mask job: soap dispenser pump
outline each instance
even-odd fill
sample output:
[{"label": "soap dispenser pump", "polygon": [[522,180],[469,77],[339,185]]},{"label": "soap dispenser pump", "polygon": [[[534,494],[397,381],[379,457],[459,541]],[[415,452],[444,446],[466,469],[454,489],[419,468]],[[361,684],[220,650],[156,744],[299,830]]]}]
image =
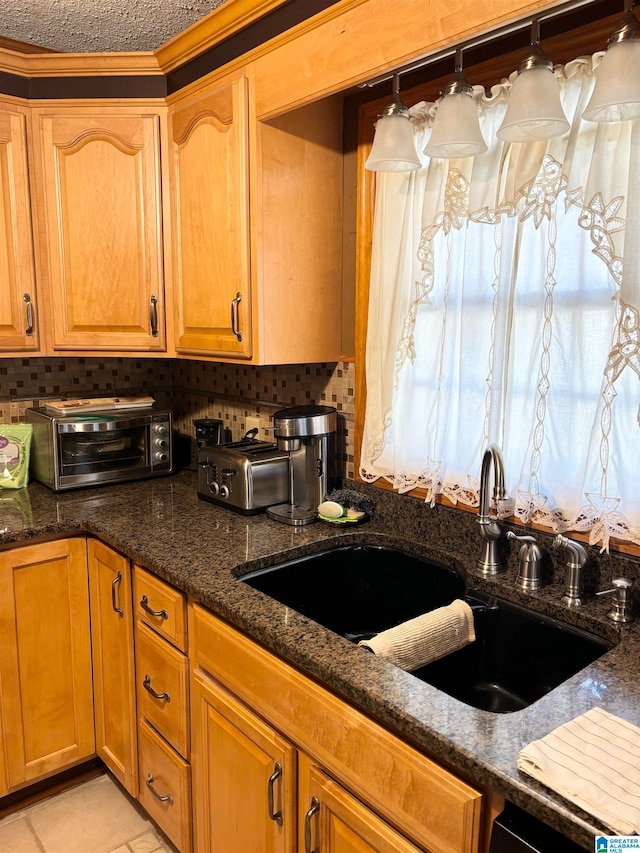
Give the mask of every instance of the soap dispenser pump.
[{"label": "soap dispenser pump", "polygon": [[521,589],[528,591],[534,591],[540,588],[542,581],[541,575],[542,559],[542,552],[534,537],[530,535],[517,535],[512,531],[508,531],[506,535],[509,539],[518,541],[523,543],[520,549],[518,559],[518,575],[517,582]]}]

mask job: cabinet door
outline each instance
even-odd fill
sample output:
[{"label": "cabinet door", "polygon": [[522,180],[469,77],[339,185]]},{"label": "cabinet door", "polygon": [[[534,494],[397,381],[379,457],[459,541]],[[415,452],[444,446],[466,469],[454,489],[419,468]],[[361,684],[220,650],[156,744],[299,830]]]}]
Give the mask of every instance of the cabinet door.
[{"label": "cabinet door", "polygon": [[26,118],[23,113],[0,102],[0,352],[11,351],[33,353],[39,350],[39,338],[35,312],[36,300],[33,246],[26,148]]},{"label": "cabinet door", "polygon": [[253,850],[262,853],[293,853],[295,846],[295,798],[296,776],[295,750],[292,745],[197,669],[192,676],[192,761],[194,808],[195,849],[200,853],[246,853]]},{"label": "cabinet door", "polygon": [[48,282],[52,329],[52,349],[62,351],[161,351],[165,346],[160,176],[160,115],[98,110],[69,114],[35,109],[34,113],[38,185],[43,216],[44,239],[43,266]]},{"label": "cabinet door", "polygon": [[172,198],[172,247],[176,301],[176,351],[188,353],[249,358],[252,354],[251,305],[249,247],[248,143],[248,84],[243,75],[216,85],[172,107],[169,114],[169,130],[171,149],[170,169]]},{"label": "cabinet door", "polygon": [[91,607],[91,626],[93,657],[96,748],[98,755],[132,796],[137,796],[137,739],[131,575],[129,560],[100,542],[91,539],[88,546]]},{"label": "cabinet door", "polygon": [[94,729],[86,547],[84,539],[72,539],[40,544],[0,553],[0,638],[2,649],[0,657],[0,700],[4,722],[7,786],[12,790],[88,758],[94,754]]},{"label": "cabinet door", "polygon": [[422,853],[419,849],[316,767],[311,767],[308,788],[310,796],[303,827],[305,853],[372,853]]}]

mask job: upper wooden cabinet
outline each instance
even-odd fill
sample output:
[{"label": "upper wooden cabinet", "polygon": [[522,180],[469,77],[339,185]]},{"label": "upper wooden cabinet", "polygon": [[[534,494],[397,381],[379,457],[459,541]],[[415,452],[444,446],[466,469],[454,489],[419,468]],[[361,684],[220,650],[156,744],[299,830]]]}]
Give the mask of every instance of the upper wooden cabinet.
[{"label": "upper wooden cabinet", "polygon": [[162,351],[166,349],[163,262],[160,147],[162,108],[134,107],[67,106],[55,105],[33,108],[33,130],[41,270],[49,302],[49,350],[53,352],[77,351]]},{"label": "upper wooden cabinet", "polygon": [[241,358],[260,364],[336,361],[341,354],[342,244],[342,188],[343,156],[341,99],[327,99],[283,116],[267,124],[256,121],[251,68],[199,84],[170,102],[169,117],[173,275],[176,298],[176,350],[182,354],[227,360]]},{"label": "upper wooden cabinet", "polygon": [[209,87],[175,106],[169,116],[171,152],[170,157],[174,276],[176,284],[176,348],[178,352],[250,358],[252,354],[250,257],[249,252],[248,139],[248,85],[244,76],[238,76]]},{"label": "upper wooden cabinet", "polygon": [[34,261],[27,161],[27,111],[0,98],[0,352],[35,354],[40,351],[40,339],[38,331],[38,305],[36,295]]}]

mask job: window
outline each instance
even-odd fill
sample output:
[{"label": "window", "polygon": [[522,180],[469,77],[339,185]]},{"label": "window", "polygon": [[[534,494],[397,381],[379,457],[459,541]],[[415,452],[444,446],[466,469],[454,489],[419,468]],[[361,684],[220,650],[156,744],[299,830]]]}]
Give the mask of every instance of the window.
[{"label": "window", "polygon": [[[490,150],[475,158],[453,161],[425,159],[419,172],[379,174],[377,178],[366,355],[367,399],[360,465],[360,477],[371,482],[383,477],[401,492],[422,486],[430,503],[439,495],[476,507],[481,454],[488,443],[495,442],[503,449],[509,494],[515,501],[515,515],[525,523],[538,522],[558,531],[589,531],[590,541],[607,548],[611,537],[640,545],[640,262],[637,236],[640,231],[640,169],[640,121],[598,125],[581,119],[600,54],[555,70],[571,129],[564,137],[540,143],[507,145],[496,138],[511,89],[507,80],[479,101],[482,130]],[[429,135],[434,105],[422,103],[412,109],[418,152],[423,150]]]}]

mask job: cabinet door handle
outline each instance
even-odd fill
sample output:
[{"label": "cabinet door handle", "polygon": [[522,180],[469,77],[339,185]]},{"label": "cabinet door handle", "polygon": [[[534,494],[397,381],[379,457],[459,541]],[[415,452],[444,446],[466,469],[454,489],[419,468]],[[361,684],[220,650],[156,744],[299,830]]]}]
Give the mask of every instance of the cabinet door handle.
[{"label": "cabinet door handle", "polygon": [[311,805],[305,816],[305,826],[304,830],[305,840],[305,853],[317,853],[317,850],[312,849],[311,832],[311,823],[313,816],[319,812],[320,808],[320,801],[314,796],[311,800]]},{"label": "cabinet door handle", "polygon": [[140,605],[146,612],[152,616],[157,617],[164,619],[168,619],[168,614],[166,610],[162,609],[157,611],[151,608],[148,602],[148,597],[145,595],[143,595],[140,601]]},{"label": "cabinet door handle", "polygon": [[29,293],[25,293],[23,296],[23,300],[26,305],[26,323],[25,334],[28,336],[32,336],[34,331],[34,320],[33,305]]},{"label": "cabinet door handle", "polygon": [[117,587],[122,581],[122,573],[119,571],[113,581],[112,580],[111,589],[112,607],[115,612],[119,614],[120,617],[123,617],[124,613],[122,608],[118,606],[117,599]]},{"label": "cabinet door handle", "polygon": [[143,686],[145,690],[156,699],[165,701],[170,702],[170,695],[166,692],[159,693],[154,690],[151,686],[151,678],[149,675],[145,675],[143,682]]},{"label": "cabinet door handle", "polygon": [[242,296],[240,292],[237,292],[236,296],[231,303],[231,325],[233,334],[234,334],[240,343],[242,340],[242,335],[239,329],[239,304],[242,300]]},{"label": "cabinet door handle", "polygon": [[276,762],[274,767],[274,771],[269,778],[268,783],[268,813],[271,820],[276,822],[278,826],[282,826],[283,821],[281,812],[275,812],[274,807],[274,789],[275,783],[282,775],[282,767],[280,763]]},{"label": "cabinet door handle", "polygon": [[151,333],[153,337],[158,337],[158,317],[157,304],[158,300],[156,295],[151,295],[150,302],[150,317]]},{"label": "cabinet door handle", "polygon": [[173,798],[170,794],[165,795],[161,795],[156,789],[153,785],[154,779],[153,775],[150,772],[146,780],[146,784],[149,789],[156,798],[161,802],[166,802],[173,806]]}]

